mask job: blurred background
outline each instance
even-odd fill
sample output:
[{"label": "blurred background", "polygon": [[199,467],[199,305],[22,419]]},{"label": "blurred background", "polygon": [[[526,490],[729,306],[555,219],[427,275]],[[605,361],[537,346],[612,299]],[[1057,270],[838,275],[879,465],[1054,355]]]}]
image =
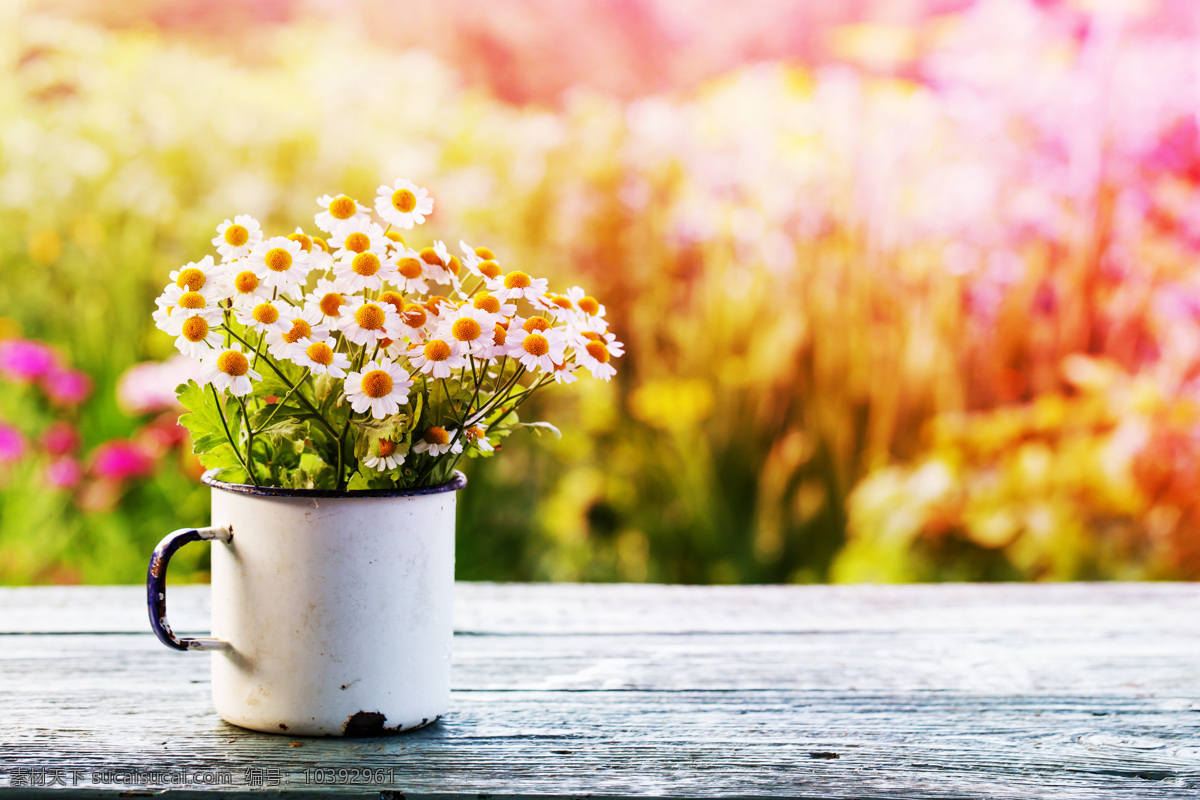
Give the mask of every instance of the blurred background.
[{"label": "blurred background", "polygon": [[[403,175],[429,188],[438,202],[427,235],[490,245],[502,259],[564,287],[580,283],[601,300],[626,351],[616,379],[545,392],[528,415],[558,424],[563,440],[511,437],[501,458],[468,464],[471,485],[460,497],[458,572],[460,579],[737,582],[1134,579],[1200,579],[1200,4],[1185,0],[756,0],[751,11],[735,0],[417,0],[400,4],[375,0],[6,0],[0,13],[0,583],[139,583],[152,545],[170,529],[207,521],[208,505],[171,393],[185,374],[149,314],[169,271],[204,254],[221,219],[250,212],[276,231],[311,224],[317,194],[342,191],[369,199],[378,184]],[[175,577],[206,580],[204,547],[178,555]]]}]

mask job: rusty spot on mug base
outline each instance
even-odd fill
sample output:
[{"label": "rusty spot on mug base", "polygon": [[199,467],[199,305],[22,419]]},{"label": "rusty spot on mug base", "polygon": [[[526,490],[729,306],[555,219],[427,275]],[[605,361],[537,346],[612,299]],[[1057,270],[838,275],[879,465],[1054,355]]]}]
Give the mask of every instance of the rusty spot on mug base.
[{"label": "rusty spot on mug base", "polygon": [[387,727],[385,714],[377,712],[360,711],[348,717],[343,726],[343,736],[351,738],[394,735],[421,728],[439,720],[441,715],[436,716],[431,720],[425,717],[419,724],[406,727]]},{"label": "rusty spot on mug base", "polygon": [[289,730],[289,726],[287,724],[283,723],[279,723],[279,728],[284,731],[285,731]]}]

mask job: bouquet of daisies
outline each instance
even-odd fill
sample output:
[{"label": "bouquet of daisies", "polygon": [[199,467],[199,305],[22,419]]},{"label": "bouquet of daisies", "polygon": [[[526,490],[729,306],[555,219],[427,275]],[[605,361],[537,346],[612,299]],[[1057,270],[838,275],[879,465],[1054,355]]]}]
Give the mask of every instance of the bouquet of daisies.
[{"label": "bouquet of daisies", "polygon": [[210,255],[174,271],[153,315],[158,328],[175,337],[177,349],[200,363],[200,380],[179,386],[178,397],[188,412],[181,418],[205,467],[221,468],[221,480],[265,486],[342,490],[420,487],[445,482],[462,456],[488,456],[517,425],[554,430],[547,422],[521,423],[515,411],[530,394],[549,383],[574,383],[581,369],[606,382],[616,373],[610,360],[624,351],[607,326],[604,306],[577,286],[561,294],[550,292],[546,281],[519,269],[506,269],[491,249],[460,244],[460,254],[452,254],[441,240],[420,247],[407,235],[433,211],[427,191],[404,179],[378,189],[373,217],[369,209],[346,195],[320,197],[314,221],[320,236],[297,229],[289,235],[267,237],[256,220],[244,215],[222,222],[213,241],[221,261]]}]

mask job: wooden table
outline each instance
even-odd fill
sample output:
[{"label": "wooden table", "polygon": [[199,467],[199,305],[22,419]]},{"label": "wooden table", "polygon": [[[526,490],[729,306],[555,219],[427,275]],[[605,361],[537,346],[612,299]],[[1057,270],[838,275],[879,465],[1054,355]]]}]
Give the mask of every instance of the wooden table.
[{"label": "wooden table", "polygon": [[[389,739],[313,740],[251,733],[226,724],[210,709],[208,655],[168,651],[148,632],[141,587],[0,589],[0,786],[24,786],[8,795],[42,795],[51,790],[94,797],[135,797],[165,791],[199,798],[221,791],[398,797],[665,796],[1195,798],[1200,797],[1200,584],[965,585],[885,587],[708,587],[459,584],[457,591],[453,710],[436,726]],[[207,586],[171,589],[171,618],[180,631],[207,631]]]}]

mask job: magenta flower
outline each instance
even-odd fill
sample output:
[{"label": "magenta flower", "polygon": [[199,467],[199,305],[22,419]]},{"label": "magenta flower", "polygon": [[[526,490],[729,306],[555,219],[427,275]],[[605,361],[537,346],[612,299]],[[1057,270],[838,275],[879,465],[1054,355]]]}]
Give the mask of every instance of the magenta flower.
[{"label": "magenta flower", "polygon": [[42,446],[49,455],[57,457],[74,453],[80,447],[80,435],[77,429],[70,423],[63,421],[59,421],[51,424],[42,434],[41,439]]},{"label": "magenta flower", "polygon": [[67,456],[55,460],[46,466],[44,476],[46,481],[50,486],[61,489],[75,487],[83,477],[83,468],[77,459]]},{"label": "magenta flower", "polygon": [[24,454],[26,449],[25,439],[18,430],[0,422],[0,464],[18,461]]},{"label": "magenta flower", "polygon": [[92,388],[92,382],[89,376],[79,370],[63,369],[52,365],[40,381],[43,390],[51,401],[60,405],[77,405],[85,400],[90,395]]},{"label": "magenta flower", "polygon": [[27,340],[14,339],[0,342],[0,371],[10,379],[31,382],[47,374],[56,365],[56,358],[52,350],[40,343]]},{"label": "magenta flower", "polygon": [[119,482],[132,478],[148,476],[153,472],[154,464],[153,458],[142,448],[133,442],[118,440],[111,440],[100,445],[93,453],[91,468],[101,478]]}]

